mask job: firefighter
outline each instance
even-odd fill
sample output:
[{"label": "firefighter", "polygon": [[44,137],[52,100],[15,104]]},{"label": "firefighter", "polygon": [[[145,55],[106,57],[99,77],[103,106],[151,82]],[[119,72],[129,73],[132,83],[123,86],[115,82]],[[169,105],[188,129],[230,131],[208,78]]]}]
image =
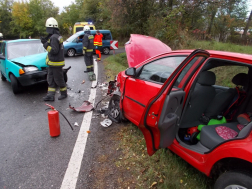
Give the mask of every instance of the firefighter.
[{"label": "firefighter", "polygon": [[0,35],[0,52],[1,50],[2,42],[3,38],[3,34],[1,32]]},{"label": "firefighter", "polygon": [[61,95],[58,98],[58,100],[61,100],[67,97],[67,91],[66,84],[64,80],[63,72],[62,67],[65,65],[64,58],[63,39],[59,32],[58,26],[58,22],[52,17],[48,18],[45,25],[46,27],[46,31],[48,34],[48,36],[44,38],[42,36],[41,41],[42,42],[44,47],[48,52],[46,63],[49,67],[48,68],[47,80],[48,84],[48,91],[47,95],[43,98],[45,102],[46,101],[54,101],[54,98],[57,86],[60,87],[60,91]]},{"label": "firefighter", "polygon": [[91,81],[95,81],[96,79],[96,75],[94,73],[93,59],[94,39],[93,35],[91,35],[89,26],[84,26],[83,31],[84,29],[84,36],[82,41],[83,45],[83,49],[84,59],[86,66],[87,70],[83,72],[88,73],[90,82]]},{"label": "firefighter", "polygon": [[94,38],[94,42],[95,50],[97,57],[96,61],[97,59],[97,61],[101,61],[101,57],[102,45],[102,40],[103,36],[98,29],[96,32],[96,34]]}]

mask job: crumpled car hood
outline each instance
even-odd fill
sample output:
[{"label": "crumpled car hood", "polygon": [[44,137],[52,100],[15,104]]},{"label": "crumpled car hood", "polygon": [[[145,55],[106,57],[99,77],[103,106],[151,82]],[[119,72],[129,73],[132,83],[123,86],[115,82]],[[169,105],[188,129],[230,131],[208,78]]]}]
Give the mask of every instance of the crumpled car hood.
[{"label": "crumpled car hood", "polygon": [[46,59],[47,53],[46,51],[45,53],[43,53],[27,56],[15,58],[10,60],[11,61],[19,63],[25,66],[27,66],[31,65],[35,66],[39,68],[43,67],[47,67],[46,63]]},{"label": "crumpled car hood", "polygon": [[131,34],[131,37],[129,41],[125,44],[125,48],[127,56],[128,63],[129,67],[133,67],[148,59],[152,57],[163,53],[167,53],[172,51],[171,48],[159,40],[155,38],[148,36],[136,34]]}]

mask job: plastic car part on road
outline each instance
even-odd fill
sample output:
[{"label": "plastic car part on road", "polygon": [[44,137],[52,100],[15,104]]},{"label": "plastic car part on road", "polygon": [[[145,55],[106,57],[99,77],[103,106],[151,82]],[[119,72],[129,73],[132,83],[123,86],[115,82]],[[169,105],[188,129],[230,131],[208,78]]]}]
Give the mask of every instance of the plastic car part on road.
[{"label": "plastic car part on road", "polygon": [[80,107],[76,108],[72,107],[69,103],[69,108],[75,111],[80,112],[87,112],[93,110],[93,108],[92,104],[88,101],[84,101],[82,105]]}]

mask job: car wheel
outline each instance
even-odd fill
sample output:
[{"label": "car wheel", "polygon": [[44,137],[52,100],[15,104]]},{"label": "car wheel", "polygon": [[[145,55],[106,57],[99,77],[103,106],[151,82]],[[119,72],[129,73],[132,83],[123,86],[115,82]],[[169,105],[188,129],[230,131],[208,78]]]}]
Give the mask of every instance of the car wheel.
[{"label": "car wheel", "polygon": [[70,58],[71,57],[75,56],[75,49],[69,49],[67,50],[67,54]]},{"label": "car wheel", "polygon": [[214,186],[214,189],[248,189],[252,188],[252,175],[244,172],[233,171],[230,171],[223,173],[217,180]]},{"label": "car wheel", "polygon": [[21,91],[21,87],[19,83],[18,82],[18,81],[14,75],[12,74],[11,73],[10,77],[12,89],[14,94],[16,94],[20,92]]},{"label": "car wheel", "polygon": [[67,73],[65,73],[63,71],[64,80],[66,84],[68,80]]},{"label": "car wheel", "polygon": [[6,81],[6,79],[4,75],[3,75],[1,71],[1,77],[2,81]]},{"label": "car wheel", "polygon": [[107,55],[110,53],[110,49],[108,47],[104,47],[106,48],[103,48],[103,52],[106,56]]},{"label": "car wheel", "polygon": [[111,120],[115,122],[119,122],[121,121],[120,108],[120,96],[116,95],[113,95],[109,102],[108,111],[108,116]]}]

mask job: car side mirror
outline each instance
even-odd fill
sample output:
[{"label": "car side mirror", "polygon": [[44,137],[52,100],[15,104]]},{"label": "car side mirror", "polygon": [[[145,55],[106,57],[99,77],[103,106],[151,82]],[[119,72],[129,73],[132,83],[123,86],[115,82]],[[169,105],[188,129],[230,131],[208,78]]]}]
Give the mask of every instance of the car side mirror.
[{"label": "car side mirror", "polygon": [[136,76],[136,68],[134,67],[130,67],[132,68],[128,68],[125,72],[126,75],[129,76],[134,76],[132,77]]},{"label": "car side mirror", "polygon": [[4,58],[3,54],[0,54],[0,59],[5,60],[5,56]]}]

